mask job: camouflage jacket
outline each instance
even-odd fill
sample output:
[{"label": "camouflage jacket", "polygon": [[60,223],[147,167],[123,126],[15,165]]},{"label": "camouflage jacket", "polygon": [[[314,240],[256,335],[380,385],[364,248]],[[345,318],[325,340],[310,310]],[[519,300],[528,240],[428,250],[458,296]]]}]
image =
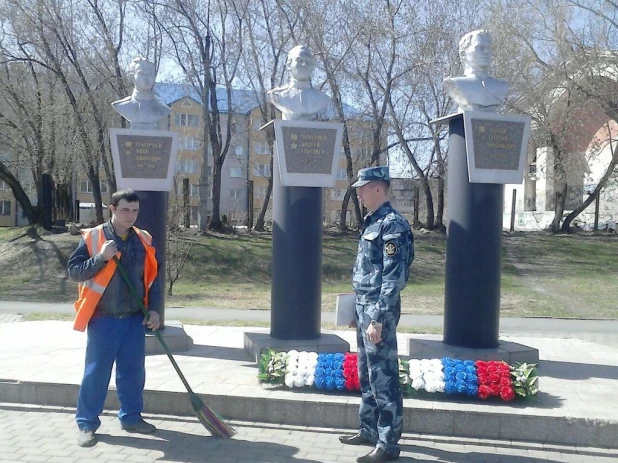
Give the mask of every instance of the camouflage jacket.
[{"label": "camouflage jacket", "polygon": [[385,202],[375,211],[365,217],[363,232],[359,240],[358,252],[353,271],[353,286],[357,295],[357,303],[365,306],[364,311],[374,320],[381,322],[385,313],[392,309],[399,300],[399,293],[405,287],[409,277],[409,268],[414,258],[414,246],[412,232],[408,221],[392,207],[389,202]]}]

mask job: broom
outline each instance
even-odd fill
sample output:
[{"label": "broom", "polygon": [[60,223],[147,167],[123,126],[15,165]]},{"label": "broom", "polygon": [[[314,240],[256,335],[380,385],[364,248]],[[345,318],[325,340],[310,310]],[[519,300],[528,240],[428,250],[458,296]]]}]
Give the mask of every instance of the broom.
[{"label": "broom", "polygon": [[[236,431],[226,423],[223,417],[211,409],[194,393],[180,369],[159,331],[153,331],[163,348],[189,394],[190,402],[195,413],[198,419],[202,424],[214,437],[225,438],[229,438],[236,434]],[[120,272],[123,279],[127,285],[131,294],[146,317],[150,317],[135,289],[130,281],[125,269],[117,257],[113,257]]]}]

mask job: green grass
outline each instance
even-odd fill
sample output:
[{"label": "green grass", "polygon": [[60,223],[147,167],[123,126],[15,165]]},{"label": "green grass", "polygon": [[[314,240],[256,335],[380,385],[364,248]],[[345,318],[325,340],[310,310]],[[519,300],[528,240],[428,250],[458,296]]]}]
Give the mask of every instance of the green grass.
[{"label": "green grass", "polygon": [[[270,322],[237,320],[207,320],[182,318],[178,321],[186,325],[211,326],[242,327],[262,327],[266,328],[270,326]],[[30,313],[23,316],[23,321],[45,321],[49,320],[62,321],[72,321],[75,317],[69,314],[47,313]],[[441,334],[443,329],[435,327],[422,327],[398,327],[397,331],[401,333],[420,334]],[[353,331],[354,328],[343,327],[328,323],[322,323],[321,327],[326,330],[349,331]]]},{"label": "green grass", "polygon": [[27,313],[23,315],[23,321],[45,321],[49,320],[60,321],[74,321],[75,316],[71,314],[57,313],[47,313],[38,312],[34,313]]},{"label": "green grass", "polygon": [[[608,234],[555,236],[545,233],[515,233],[503,235],[501,310],[503,316],[534,316],[588,318],[617,318],[618,286],[616,276],[618,265],[618,237]],[[272,244],[270,234],[256,234],[228,236],[207,236],[199,238],[192,248],[191,254],[179,279],[174,286],[174,295],[165,299],[168,306],[192,306],[197,307],[270,309]],[[27,228],[13,229],[0,228],[0,299],[67,302],[74,301],[78,286],[66,277],[66,261],[77,244],[79,237],[67,235],[33,235]],[[445,236],[432,234],[415,236],[416,257],[412,269],[410,282],[402,294],[403,313],[426,314],[442,314],[444,301]],[[357,234],[325,234],[323,240],[322,310],[334,310],[336,294],[351,291],[351,271],[357,250]]]}]

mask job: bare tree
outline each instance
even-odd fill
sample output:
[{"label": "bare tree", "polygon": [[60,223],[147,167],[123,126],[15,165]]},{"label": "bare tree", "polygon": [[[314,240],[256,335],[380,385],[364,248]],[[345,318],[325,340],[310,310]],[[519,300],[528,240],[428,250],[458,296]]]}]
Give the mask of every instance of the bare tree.
[{"label": "bare tree", "polygon": [[[204,141],[202,155],[202,176],[200,180],[200,230],[210,229],[219,230],[223,227],[220,210],[222,168],[230,147],[232,138],[232,118],[223,116],[222,105],[230,116],[234,112],[233,87],[241,57],[243,45],[243,24],[246,12],[247,0],[238,0],[230,1],[220,0],[187,2],[179,0],[167,2],[159,2],[155,0],[146,0],[151,12],[158,8],[158,14],[153,18],[164,33],[169,42],[175,62],[182,70],[187,81],[201,98]],[[208,144],[212,153],[213,164],[212,183],[212,195],[213,209],[208,223],[206,223],[208,191],[205,187],[208,181],[207,172]]]},{"label": "bare tree", "polygon": [[190,228],[185,228],[180,225],[188,212],[185,205],[178,201],[178,195],[174,195],[175,199],[169,208],[168,213],[168,226],[166,236],[166,265],[167,281],[168,285],[167,290],[167,295],[172,297],[174,284],[180,277],[186,263],[188,256],[199,237],[199,232],[195,231]]},{"label": "bare tree", "polygon": [[[75,124],[74,128],[83,146],[80,158],[92,187],[96,211],[97,221],[103,221],[102,201],[99,170],[102,165],[110,184],[114,188],[115,179],[110,161],[107,138],[109,95],[108,88],[110,73],[101,69],[102,63],[112,62],[115,68],[119,68],[118,59],[122,38],[114,44],[109,26],[110,2],[89,1],[87,5],[64,1],[55,2],[44,0],[19,2],[12,0],[7,0],[6,5],[10,10],[6,17],[11,22],[12,46],[5,49],[5,54],[9,60],[29,63],[52,72],[56,75],[72,111],[72,118]],[[123,24],[125,1],[115,2],[118,6],[119,27]],[[103,41],[94,40],[96,36],[95,31],[102,31]]]},{"label": "bare tree", "polygon": [[[487,3],[492,13],[492,23],[497,31],[498,47],[501,53],[502,68],[509,77],[514,87],[509,103],[512,107],[532,115],[534,122],[534,136],[554,151],[554,163],[546,167],[555,173],[555,213],[551,228],[555,232],[569,230],[570,224],[575,217],[572,213],[563,221],[566,194],[569,189],[580,185],[569,185],[569,176],[573,173],[571,167],[581,155],[573,146],[574,135],[584,133],[591,115],[604,112],[608,118],[618,122],[618,111],[615,103],[618,99],[618,55],[614,51],[618,43],[618,31],[615,20],[618,7],[614,2],[593,1],[587,2],[568,0],[552,2],[545,0],[527,0],[522,8],[521,2],[503,1]],[[609,179],[608,171],[614,169],[611,161],[601,179]],[[583,211],[583,204],[574,210]]]},{"label": "bare tree", "polygon": [[[256,96],[261,116],[262,125],[276,118],[276,108],[269,103],[266,95],[267,91],[281,84],[285,62],[283,55],[285,50],[291,47],[291,42],[294,36],[294,30],[297,26],[295,20],[289,21],[292,16],[286,14],[287,10],[281,2],[274,0],[260,0],[250,4],[246,18],[244,35],[249,40],[243,54],[244,74],[241,78]],[[265,218],[273,187],[273,155],[270,159],[270,173],[264,200],[256,219],[255,230],[264,232]],[[267,145],[273,154],[274,137],[271,131],[266,131]],[[249,228],[254,224],[248,224]]]}]

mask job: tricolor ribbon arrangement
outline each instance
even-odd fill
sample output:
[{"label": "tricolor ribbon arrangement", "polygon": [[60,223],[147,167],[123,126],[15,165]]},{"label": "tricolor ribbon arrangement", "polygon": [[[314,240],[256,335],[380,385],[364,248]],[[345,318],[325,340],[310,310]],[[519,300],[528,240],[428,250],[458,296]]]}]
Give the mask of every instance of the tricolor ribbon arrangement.
[{"label": "tricolor ribbon arrangement", "polygon": [[[446,357],[441,359],[423,359],[399,360],[399,376],[402,389],[406,395],[413,395],[423,391],[428,393],[477,397],[484,399],[495,397],[505,401],[534,396],[538,393],[538,376],[536,364],[518,363],[510,365],[502,361],[462,360]],[[284,385],[290,388],[312,387],[328,391],[360,391],[356,353],[341,353],[319,354],[315,352],[300,352],[293,350],[286,352],[277,352],[270,350],[261,355],[258,379],[263,383]]]}]

